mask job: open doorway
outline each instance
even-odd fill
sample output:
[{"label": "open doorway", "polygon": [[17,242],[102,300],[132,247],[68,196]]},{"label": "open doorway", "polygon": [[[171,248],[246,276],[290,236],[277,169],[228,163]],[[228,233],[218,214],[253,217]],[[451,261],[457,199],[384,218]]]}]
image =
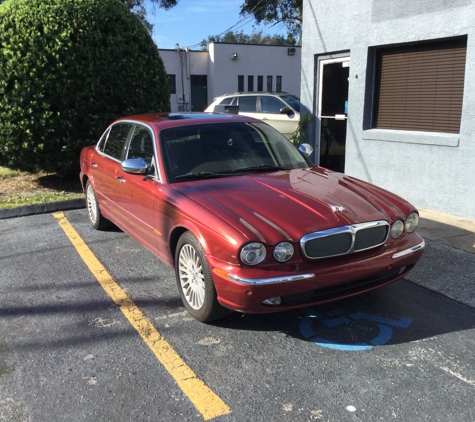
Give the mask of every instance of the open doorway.
[{"label": "open doorway", "polygon": [[207,108],[208,104],[207,91],[207,75],[191,75],[191,111],[203,111]]},{"label": "open doorway", "polygon": [[318,90],[319,96],[318,100],[319,138],[319,165],[340,172],[344,172],[345,166],[345,157],[348,105],[349,70],[350,60],[349,56],[324,59],[319,60],[319,67]]}]

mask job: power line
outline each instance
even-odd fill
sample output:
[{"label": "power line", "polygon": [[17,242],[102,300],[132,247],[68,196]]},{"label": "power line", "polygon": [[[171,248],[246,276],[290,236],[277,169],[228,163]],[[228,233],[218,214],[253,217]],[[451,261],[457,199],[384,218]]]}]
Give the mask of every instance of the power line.
[{"label": "power line", "polygon": [[[238,29],[242,27],[254,19],[253,16],[248,16],[250,17],[244,17],[239,20],[233,25],[229,28],[222,32],[214,36],[219,37],[229,32],[233,29]],[[262,9],[268,5],[272,0],[260,0],[248,14],[248,15],[252,15],[257,8],[257,12],[258,11]],[[196,47],[201,45],[201,41],[199,43],[188,46],[188,48]],[[259,7],[259,5],[264,2],[264,4],[263,5]],[[237,27],[235,26],[240,25]]]}]

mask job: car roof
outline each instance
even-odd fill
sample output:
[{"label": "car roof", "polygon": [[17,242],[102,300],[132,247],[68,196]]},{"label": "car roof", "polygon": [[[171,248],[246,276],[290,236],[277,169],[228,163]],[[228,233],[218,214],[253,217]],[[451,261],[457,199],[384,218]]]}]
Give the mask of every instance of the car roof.
[{"label": "car roof", "polygon": [[245,116],[241,116],[227,113],[215,113],[193,112],[164,112],[160,113],[155,113],[136,115],[127,116],[117,119],[112,123],[116,123],[122,121],[132,121],[149,125],[162,129],[168,127],[184,126],[196,124],[233,122],[239,121],[246,122],[262,122],[260,120]]}]

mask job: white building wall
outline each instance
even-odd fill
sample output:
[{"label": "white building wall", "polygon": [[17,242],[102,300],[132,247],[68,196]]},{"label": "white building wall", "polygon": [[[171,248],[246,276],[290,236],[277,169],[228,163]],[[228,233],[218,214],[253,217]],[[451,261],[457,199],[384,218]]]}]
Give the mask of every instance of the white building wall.
[{"label": "white building wall", "polygon": [[[277,76],[282,76],[282,91],[298,96],[300,91],[300,76],[301,47],[295,47],[295,56],[288,55],[288,46],[276,46],[258,45],[213,43],[209,45],[210,61],[210,67],[213,67],[213,77],[208,86],[208,98],[210,103],[217,96],[238,91],[238,75],[244,75],[244,89],[248,92],[248,75],[254,76],[254,91],[257,91],[257,80],[259,75],[263,77],[263,90],[267,91],[267,76],[273,76],[273,85],[272,90],[276,91],[276,82]],[[237,60],[232,59],[234,53],[237,53]]]},{"label": "white building wall", "polygon": [[[301,47],[293,47],[295,51],[294,56],[288,55],[288,46],[211,43],[209,47],[209,51],[159,50],[159,54],[163,59],[167,74],[176,76],[176,94],[171,94],[171,111],[175,112],[180,110],[181,105],[185,111],[190,110],[191,92],[190,75],[207,75],[208,97],[208,105],[217,96],[238,91],[238,76],[243,74],[245,91],[248,91],[248,75],[254,75],[254,90],[257,91],[257,80],[259,75],[263,75],[263,91],[267,90],[267,76],[273,76],[273,86],[272,90],[276,91],[276,82],[277,76],[282,76],[282,90],[298,96],[300,92],[300,81],[301,73],[300,69],[301,53]],[[232,54],[237,52],[237,60],[232,60]]]},{"label": "white building wall", "polygon": [[[345,173],[379,185],[401,195],[416,205],[475,219],[475,2],[468,0],[436,0],[426,1],[400,0],[396,1],[378,0],[362,0],[355,2],[336,0],[325,2],[318,0],[303,0],[303,38],[301,102],[312,114],[316,114],[315,58],[321,55],[348,51],[351,58],[349,84],[346,164]],[[373,81],[367,80],[372,64],[368,60],[368,51],[372,47],[458,36],[468,35],[463,107],[460,134],[450,134],[363,129],[364,109],[366,91]],[[311,141],[316,139],[315,124],[311,129]]]}]

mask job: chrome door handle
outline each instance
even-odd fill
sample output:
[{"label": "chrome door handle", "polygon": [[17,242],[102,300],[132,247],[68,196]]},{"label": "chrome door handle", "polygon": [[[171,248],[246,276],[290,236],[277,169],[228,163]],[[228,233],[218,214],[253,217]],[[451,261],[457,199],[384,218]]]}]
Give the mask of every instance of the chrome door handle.
[{"label": "chrome door handle", "polygon": [[127,181],[119,176],[116,177],[116,178],[119,182],[124,183]]},{"label": "chrome door handle", "polygon": [[93,168],[97,168],[99,166],[95,163],[91,163],[91,167]]}]

